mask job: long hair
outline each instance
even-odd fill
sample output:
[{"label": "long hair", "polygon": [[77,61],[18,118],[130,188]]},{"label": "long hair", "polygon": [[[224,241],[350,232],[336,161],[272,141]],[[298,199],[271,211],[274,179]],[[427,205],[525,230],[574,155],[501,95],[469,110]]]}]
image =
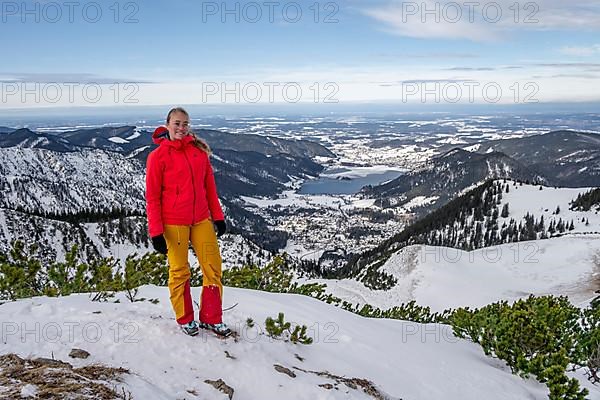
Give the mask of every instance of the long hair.
[{"label": "long hair", "polygon": [[[210,156],[212,152],[208,144],[202,139],[196,136],[192,131],[188,131],[188,134],[194,138],[193,145],[200,149],[204,151]],[[167,115],[166,122],[169,123],[172,114],[176,112],[184,113],[189,120],[189,114],[184,108],[180,107],[176,107],[171,109]]]}]

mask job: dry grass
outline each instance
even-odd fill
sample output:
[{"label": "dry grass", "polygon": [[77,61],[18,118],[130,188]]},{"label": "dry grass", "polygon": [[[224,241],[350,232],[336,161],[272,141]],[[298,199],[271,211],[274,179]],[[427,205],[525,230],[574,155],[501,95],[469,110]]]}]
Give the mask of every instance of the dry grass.
[{"label": "dry grass", "polygon": [[27,385],[34,385],[37,390],[35,399],[97,399],[101,400],[130,399],[131,395],[123,391],[119,393],[111,382],[120,382],[121,376],[130,372],[122,368],[113,368],[100,365],[92,365],[80,368],[74,368],[71,364],[56,360],[39,358],[35,359],[24,359],[14,354],[0,355],[0,387],[4,388],[0,393],[0,399],[20,399],[23,387]]}]

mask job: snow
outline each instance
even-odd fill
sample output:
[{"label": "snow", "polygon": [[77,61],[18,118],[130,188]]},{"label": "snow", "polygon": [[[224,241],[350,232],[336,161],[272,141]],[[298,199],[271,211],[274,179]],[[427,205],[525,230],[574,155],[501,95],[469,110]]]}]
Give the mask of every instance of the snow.
[{"label": "snow", "polygon": [[424,196],[416,196],[408,202],[401,207],[407,211],[409,211],[413,208],[418,207],[422,207],[426,205],[431,204],[436,201],[439,197],[440,196],[432,196],[428,197]]},{"label": "snow", "polygon": [[124,139],[127,141],[129,141],[134,139],[140,136],[141,136],[141,129],[138,127],[137,126],[134,130],[134,132],[128,137]]},{"label": "snow", "polygon": [[[546,229],[552,221],[558,222],[560,218],[566,223],[574,222],[574,230],[566,232],[573,233],[600,233],[600,216],[594,210],[586,211],[573,211],[569,210],[570,202],[576,199],[579,194],[583,194],[594,188],[556,188],[543,186],[541,191],[539,185],[514,185],[509,181],[509,193],[503,193],[502,204],[498,206],[499,210],[508,202],[509,216],[506,218],[499,217],[499,227],[504,222],[508,223],[512,217],[517,221],[524,218],[527,213],[532,214],[538,220],[543,216]],[[558,206],[560,209],[559,214],[554,214]],[[589,221],[589,225],[582,221],[583,218]]]},{"label": "snow", "polygon": [[471,152],[477,152],[481,146],[481,144],[479,143],[469,146],[465,147],[463,147],[463,151],[464,150]]},{"label": "snow", "polygon": [[396,277],[398,282],[390,291],[371,290],[355,280],[348,279],[340,280],[312,279],[308,282],[327,283],[327,292],[355,304],[368,304],[385,309],[414,300],[421,306],[428,306],[434,311],[460,307],[481,307],[499,300],[513,301],[531,295],[567,295],[576,304],[584,304],[594,296],[600,274],[600,235],[563,237],[494,246],[469,252],[451,248],[419,245],[408,246],[393,254],[380,270]]},{"label": "snow", "polygon": [[131,158],[134,158],[138,154],[142,152],[151,147],[152,146],[143,146],[131,152],[129,156],[127,157]]},{"label": "snow", "polygon": [[304,260],[309,260],[318,261],[324,252],[324,249],[307,249],[302,245],[297,243],[292,239],[288,239],[286,245],[282,251],[290,255],[298,258]]},{"label": "snow", "polygon": [[108,140],[112,142],[120,144],[129,143],[129,141],[119,137],[110,137]]},{"label": "snow", "polygon": [[241,199],[250,204],[263,208],[270,206],[281,206],[288,207],[292,206],[299,207],[322,206],[330,208],[337,208],[344,203],[343,198],[349,196],[331,195],[317,195],[299,194],[294,191],[296,190],[286,190],[276,199],[263,199],[246,196],[240,196]]},{"label": "snow", "polygon": [[[240,332],[241,339],[237,342],[232,339],[222,340],[204,332],[196,337],[186,337],[179,331],[173,318],[167,288],[147,286],[141,288],[140,297],[160,299],[158,304],[143,301],[131,303],[119,294],[120,303],[91,301],[87,295],[81,294],[58,298],[37,297],[3,304],[0,309],[3,325],[3,353],[13,352],[25,357],[53,357],[71,363],[76,367],[97,363],[130,370],[122,385],[135,398],[172,399],[227,398],[203,381],[222,379],[235,390],[234,399],[370,399],[365,393],[340,383],[337,390],[318,387],[324,383],[335,383],[332,379],[299,370],[331,373],[339,376],[369,379],[387,399],[491,399],[547,399],[547,387],[530,379],[525,380],[513,375],[501,361],[486,357],[478,345],[454,337],[449,327],[438,324],[420,324],[398,320],[368,319],[305,296],[268,293],[243,289],[225,288],[225,306],[238,302],[239,306],[225,313],[226,322]],[[275,317],[278,312],[284,312],[286,321],[306,325],[314,343],[310,345],[297,345],[272,339],[263,334],[265,317]],[[72,359],[67,356],[72,348],[80,348],[92,353],[87,360]],[[289,368],[298,376],[293,378],[275,371],[274,363]],[[252,328],[246,328],[245,321],[250,316],[257,324]],[[193,297],[198,298],[200,288],[193,288]],[[227,358],[226,351],[236,359]]]},{"label": "snow", "polygon": [[461,144],[467,144],[468,142],[456,137],[448,137],[443,139],[437,140],[437,143],[448,144],[456,145]]},{"label": "snow", "polygon": [[376,166],[362,167],[341,167],[336,166],[327,170],[323,172],[320,176],[330,178],[348,178],[352,179],[357,178],[366,177],[370,175],[378,175],[394,171],[406,173],[406,169],[400,169],[387,166],[383,165],[374,165]]},{"label": "snow", "polygon": [[20,392],[21,397],[27,398],[28,397],[34,397],[34,399],[37,395],[37,388],[36,386],[31,384],[26,384],[21,390],[21,394]]}]

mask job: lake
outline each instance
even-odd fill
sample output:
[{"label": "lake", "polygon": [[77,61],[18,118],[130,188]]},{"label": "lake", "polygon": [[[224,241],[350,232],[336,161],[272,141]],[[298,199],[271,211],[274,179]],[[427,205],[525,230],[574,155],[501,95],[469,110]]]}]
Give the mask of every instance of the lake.
[{"label": "lake", "polygon": [[329,170],[318,178],[314,180],[305,181],[300,188],[298,193],[303,194],[355,194],[363,187],[367,185],[378,185],[387,181],[392,180],[405,173],[397,170],[383,171],[377,171],[358,174],[353,174],[353,170],[342,168],[338,168]]}]

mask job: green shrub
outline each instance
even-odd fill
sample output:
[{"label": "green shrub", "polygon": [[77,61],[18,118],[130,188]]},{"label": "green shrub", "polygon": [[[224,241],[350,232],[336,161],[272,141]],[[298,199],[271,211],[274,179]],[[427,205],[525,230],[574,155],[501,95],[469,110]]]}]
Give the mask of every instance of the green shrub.
[{"label": "green shrub", "polygon": [[600,382],[600,378],[598,375],[600,371],[600,302],[593,301],[591,307],[582,311],[581,324],[582,328],[578,338],[575,354],[576,359],[578,364],[587,367],[589,379],[595,383]]},{"label": "green shrub", "polygon": [[265,321],[265,325],[267,333],[272,338],[288,340],[295,344],[301,343],[307,345],[312,343],[314,340],[306,335],[307,328],[306,325],[299,326],[298,324],[292,332],[291,327],[291,323],[284,320],[284,313],[280,312],[276,320],[268,316]]},{"label": "green shrub", "polygon": [[223,271],[222,281],[224,285],[272,292],[277,292],[284,293],[289,291],[292,284],[293,275],[286,270],[285,259],[281,256],[277,256],[268,264],[262,268],[255,265],[245,265],[241,267],[236,267]]},{"label": "green shrub", "polygon": [[531,374],[549,387],[551,400],[583,400],[588,393],[586,389],[580,389],[577,379],[567,377],[566,372],[568,365],[576,361],[577,353],[576,343],[581,334],[582,330],[579,324],[580,310],[569,303],[566,297],[543,296],[539,297],[530,296],[526,299],[521,299],[510,305],[505,301],[494,303],[480,309],[472,310],[464,308],[456,310],[450,319],[455,335],[462,338],[467,337],[482,346],[484,353],[504,360],[514,373],[526,377]]},{"label": "green shrub", "polygon": [[404,303],[399,306],[396,306],[389,309],[383,310],[374,307],[369,304],[365,304],[361,306],[357,305],[353,305],[345,301],[342,302],[342,308],[364,317],[397,319],[421,323],[448,323],[452,310],[446,310],[441,313],[432,313],[429,307],[420,306],[413,300],[408,303]]},{"label": "green shrub", "polygon": [[278,315],[277,319],[272,319],[274,318],[269,317],[265,320],[266,330],[269,335],[274,338],[279,338],[282,336],[283,332],[287,330],[291,327],[291,323],[284,321],[284,313],[280,312]]},{"label": "green shrub", "polygon": [[290,341],[295,344],[299,343],[307,345],[312,344],[313,340],[312,338],[307,336],[306,333],[307,329],[306,325],[301,325],[303,326],[296,325],[293,331],[291,332],[290,337]]},{"label": "green shrub", "polygon": [[90,275],[90,295],[93,301],[105,301],[109,298],[113,297],[116,292],[122,290],[123,284],[123,278],[118,261],[113,259],[111,256],[107,258],[104,258],[92,260],[89,265]]},{"label": "green shrub", "polygon": [[47,270],[48,284],[45,290],[45,294],[52,296],[65,296],[74,293],[79,293],[88,292],[91,290],[90,286],[89,267],[86,263],[78,264],[77,253],[78,249],[76,245],[65,255],[65,262],[56,262],[50,265]]},{"label": "green shrub", "polygon": [[14,241],[9,255],[2,254],[0,257],[0,300],[13,300],[41,295],[44,294],[44,290],[47,280],[43,275],[41,262],[34,256],[37,252],[38,248],[35,244],[25,248],[24,242],[18,241]]},{"label": "green shrub", "polygon": [[123,290],[125,290],[127,298],[132,302],[136,301],[136,297],[138,292],[138,287],[147,284],[152,284],[160,286],[165,286],[168,282],[168,269],[165,263],[166,257],[155,252],[146,254],[139,258],[135,253],[127,257],[125,263],[125,268],[123,282]]}]

